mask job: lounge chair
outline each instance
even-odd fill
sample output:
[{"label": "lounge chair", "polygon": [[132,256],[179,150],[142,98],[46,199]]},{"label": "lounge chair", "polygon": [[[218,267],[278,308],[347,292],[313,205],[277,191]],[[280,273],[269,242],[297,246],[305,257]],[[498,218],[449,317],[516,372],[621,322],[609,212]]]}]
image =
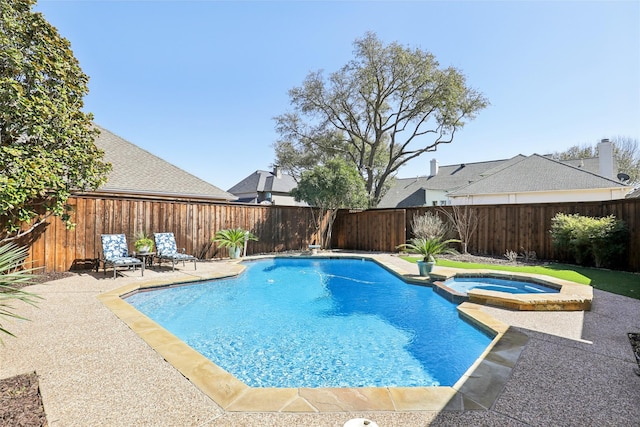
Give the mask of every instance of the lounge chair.
[{"label": "lounge chair", "polygon": [[178,251],[174,235],[171,231],[164,233],[154,233],[155,244],[156,248],[156,256],[158,259],[158,265],[160,266],[163,259],[172,261],[172,271],[175,271],[175,264],[180,261],[182,261],[184,266],[186,261],[193,261],[195,271],[197,268],[196,264],[197,262],[197,258],[191,255],[185,253],[185,249],[183,247],[181,252]]},{"label": "lounge chair", "polygon": [[141,275],[144,276],[144,264],[140,259],[129,256],[126,238],[125,234],[101,234],[102,246],[102,258],[104,274],[106,275],[106,270],[108,266],[112,266],[114,270],[114,280],[116,277],[116,273],[117,267],[133,267],[134,272],[137,266],[141,266]]}]

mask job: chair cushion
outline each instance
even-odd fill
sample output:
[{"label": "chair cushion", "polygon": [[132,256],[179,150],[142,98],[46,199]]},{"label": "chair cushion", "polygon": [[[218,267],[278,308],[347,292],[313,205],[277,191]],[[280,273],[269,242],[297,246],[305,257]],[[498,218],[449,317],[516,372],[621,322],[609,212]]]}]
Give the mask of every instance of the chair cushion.
[{"label": "chair cushion", "polygon": [[158,256],[170,256],[178,253],[174,235],[174,234],[170,232],[168,233],[156,233],[154,234],[156,249]]},{"label": "chair cushion", "polygon": [[142,264],[142,261],[136,258],[130,257],[123,257],[119,258],[107,259],[107,262],[114,265],[131,265]]},{"label": "chair cushion", "polygon": [[177,260],[190,260],[195,258],[192,255],[180,253],[175,253],[171,254],[164,254],[160,257],[165,258]]},{"label": "chair cushion", "polygon": [[126,240],[126,236],[123,234],[109,234],[105,235],[101,235],[102,245],[104,258],[107,260],[116,259],[124,257],[128,257],[128,249]]}]

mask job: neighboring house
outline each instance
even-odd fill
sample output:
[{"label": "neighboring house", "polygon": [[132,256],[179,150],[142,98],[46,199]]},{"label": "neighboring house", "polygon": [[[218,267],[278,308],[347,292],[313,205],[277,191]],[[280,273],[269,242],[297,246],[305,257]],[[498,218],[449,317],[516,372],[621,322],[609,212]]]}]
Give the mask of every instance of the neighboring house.
[{"label": "neighboring house", "polygon": [[614,177],[616,170],[613,160],[611,142],[604,141],[599,144],[600,157],[580,160],[558,161],[536,154],[529,156],[518,155],[510,159],[439,167],[435,158],[431,163],[429,176],[397,180],[384,197],[378,207],[397,207],[476,204],[536,203],[567,201],[591,201],[621,199],[634,189],[622,183]]},{"label": "neighboring house", "polygon": [[498,170],[509,162],[524,158],[524,156],[517,156],[510,160],[499,160],[474,163],[439,166],[437,160],[431,160],[429,176],[402,179],[396,178],[393,185],[384,196],[378,206],[386,208],[398,208],[418,206],[433,206],[451,204],[447,194],[453,189],[459,188],[481,178],[485,174]]},{"label": "neighboring house", "polygon": [[228,191],[238,198],[238,202],[261,204],[272,204],[288,206],[308,206],[303,202],[296,202],[294,198],[290,195],[290,191],[298,186],[293,177],[282,172],[277,165],[272,172],[262,170],[258,170],[247,177],[229,189]]},{"label": "neighboring house", "polygon": [[112,164],[112,169],[108,177],[108,181],[92,194],[145,197],[178,200],[202,200],[226,202],[237,199],[233,195],[189,173],[103,128],[96,126],[101,132],[94,144],[105,152],[104,160]]}]

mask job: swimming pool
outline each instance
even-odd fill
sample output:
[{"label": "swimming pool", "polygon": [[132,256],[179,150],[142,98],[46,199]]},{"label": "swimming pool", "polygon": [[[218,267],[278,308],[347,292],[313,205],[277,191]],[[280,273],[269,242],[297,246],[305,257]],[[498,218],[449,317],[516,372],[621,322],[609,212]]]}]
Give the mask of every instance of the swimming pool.
[{"label": "swimming pool", "polygon": [[558,293],[560,289],[530,281],[506,279],[491,277],[465,277],[455,276],[443,282],[446,287],[463,294],[467,294],[470,289],[480,289],[494,291],[504,292],[512,294],[528,294],[551,293]]},{"label": "swimming pool", "polygon": [[491,338],[461,319],[454,305],[436,295],[430,288],[408,284],[371,261],[348,259],[277,258],[248,262],[246,272],[236,278],[138,293],[128,297],[127,301],[221,367],[252,387],[364,387],[453,385],[489,345]]}]

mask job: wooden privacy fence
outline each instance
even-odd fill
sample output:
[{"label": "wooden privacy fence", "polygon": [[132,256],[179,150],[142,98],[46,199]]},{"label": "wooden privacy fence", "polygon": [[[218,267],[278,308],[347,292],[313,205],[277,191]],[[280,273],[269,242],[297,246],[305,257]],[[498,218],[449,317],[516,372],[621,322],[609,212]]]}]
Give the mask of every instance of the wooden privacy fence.
[{"label": "wooden privacy fence", "polygon": [[[568,261],[554,251],[550,233],[551,219],[559,212],[570,214],[577,213],[585,216],[600,217],[611,215],[626,222],[630,232],[630,241],[627,259],[624,264],[628,270],[640,272],[640,199],[623,199],[603,202],[583,202],[561,203],[490,205],[467,206],[478,218],[478,227],[469,242],[469,253],[503,256],[509,249],[521,253],[525,251],[534,251],[538,259]],[[337,217],[334,227],[332,243],[337,248],[355,250],[395,252],[397,246],[412,237],[410,224],[413,216],[423,214],[428,211],[438,214],[444,221],[447,218],[442,209],[451,212],[453,207],[447,206],[385,210],[371,210],[359,212],[341,211]]]},{"label": "wooden privacy fence", "polygon": [[[59,218],[52,218],[22,243],[31,247],[29,259],[35,267],[43,267],[48,272],[92,267],[101,248],[100,234],[124,233],[132,249],[135,233],[174,232],[179,247],[185,247],[187,252],[204,259],[227,256],[226,252],[210,242],[216,231],[224,228],[241,227],[251,231],[259,237],[259,241],[248,243],[248,254],[306,250],[309,244],[322,242],[315,229],[319,210],[301,207],[226,204],[191,201],[176,201],[123,198],[102,198],[83,196],[70,199],[70,204],[74,206],[73,221],[77,224],[74,230],[67,230]],[[627,223],[631,235],[626,269],[640,273],[640,198],[600,202],[560,203],[484,206],[469,206],[478,217],[478,226],[469,243],[469,253],[503,256],[509,249],[517,252],[534,251],[539,259],[563,259],[554,251],[549,231],[552,217],[559,212],[599,217],[613,214]],[[396,247],[411,238],[411,221],[414,215],[431,211],[446,219],[441,209],[451,212],[452,206],[399,209],[375,209],[363,211],[340,211],[333,228],[332,247],[337,249],[371,251],[396,252]]]},{"label": "wooden privacy fence", "polygon": [[406,219],[407,215],[405,209],[375,210],[349,211],[344,210],[339,212],[334,223],[332,235],[332,247],[341,249],[350,250],[396,252],[396,247],[406,241],[407,231]]},{"label": "wooden privacy fence", "polygon": [[72,220],[77,224],[73,230],[68,230],[59,218],[52,218],[34,232],[29,241],[19,242],[31,246],[28,262],[33,262],[33,267],[42,267],[48,272],[92,267],[101,249],[101,234],[126,234],[129,250],[133,250],[134,237],[140,230],[150,234],[156,232],[174,232],[178,247],[203,259],[228,256],[226,250],[218,250],[217,244],[212,244],[211,239],[219,229],[240,227],[249,230],[259,237],[259,242],[249,241],[247,254],[278,252],[306,249],[309,244],[321,241],[316,235],[317,209],[298,207],[220,204],[201,202],[187,202],[126,198],[97,198],[84,196],[71,198],[69,202],[73,207]]}]

